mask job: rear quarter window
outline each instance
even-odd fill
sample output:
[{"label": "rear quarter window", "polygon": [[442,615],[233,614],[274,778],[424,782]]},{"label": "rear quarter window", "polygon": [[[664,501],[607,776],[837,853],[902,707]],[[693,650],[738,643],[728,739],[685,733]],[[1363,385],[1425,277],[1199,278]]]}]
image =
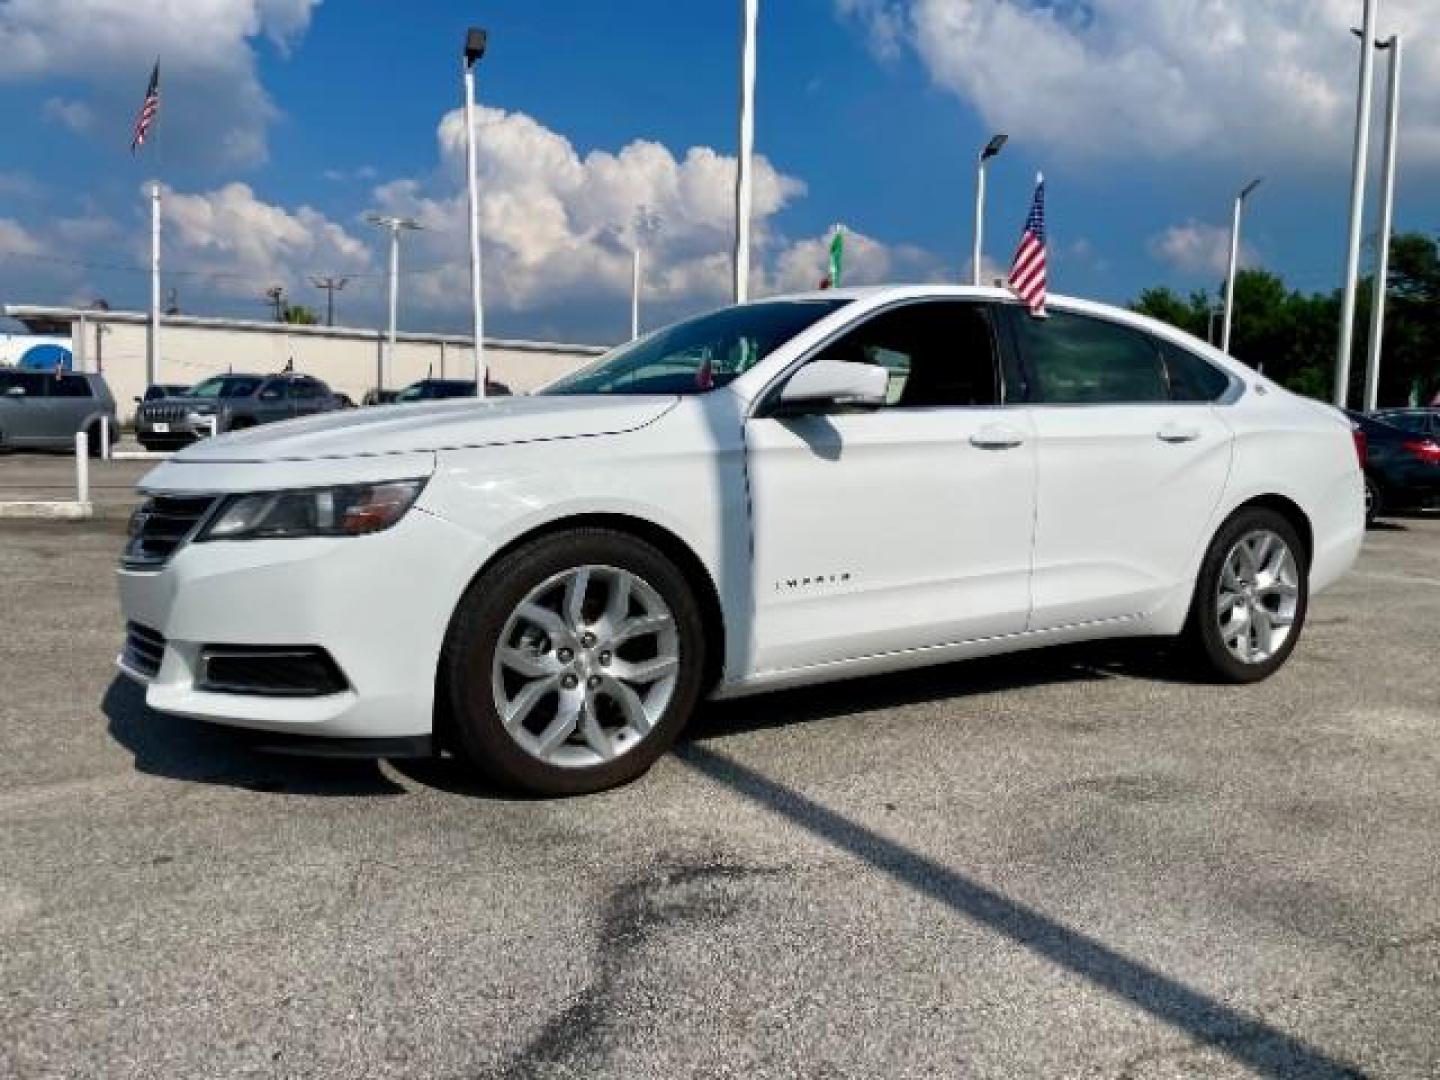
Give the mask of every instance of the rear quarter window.
[{"label": "rear quarter window", "polygon": [[50,390],[51,396],[69,398],[86,398],[94,396],[89,381],[82,375],[61,375],[52,382]]},{"label": "rear quarter window", "polygon": [[1161,350],[1170,386],[1171,398],[1176,401],[1209,402],[1218,400],[1229,389],[1230,379],[1227,374],[1207,361],[1180,347],[1168,342],[1161,342]]}]

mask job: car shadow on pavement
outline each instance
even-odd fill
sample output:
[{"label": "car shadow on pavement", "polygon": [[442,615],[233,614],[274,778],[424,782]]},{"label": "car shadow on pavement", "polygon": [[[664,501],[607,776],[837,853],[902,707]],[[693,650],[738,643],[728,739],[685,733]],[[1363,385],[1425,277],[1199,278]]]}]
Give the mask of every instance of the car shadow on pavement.
[{"label": "car shadow on pavement", "polygon": [[403,794],[406,790],[386,777],[375,760],[296,758],[256,750],[245,733],[185,718],[158,713],[145,705],[143,689],[118,674],[106,691],[101,705],[111,737],[133,754],[136,769],[142,773],[193,782],[235,787],[255,791],[314,796],[366,796]]},{"label": "car shadow on pavement", "polygon": [[703,741],[750,731],[837,718],[875,711],[1045,685],[1124,678],[1187,683],[1196,681],[1177,659],[1168,640],[1156,639],[1120,639],[1053,647],[835,682],[770,693],[765,696],[705,704],[680,740]]},{"label": "car shadow on pavement", "polygon": [[[845,817],[798,791],[725,754],[691,741],[677,750],[679,759],[697,772],[917,892],[1127,1002],[1196,1043],[1212,1048],[1263,1077],[1298,1077],[1353,1080],[1366,1074],[1272,1025],[1122,953],[1091,936],[972,879],[957,870]],[[1189,1053],[1190,1041],[1176,1052]]]}]

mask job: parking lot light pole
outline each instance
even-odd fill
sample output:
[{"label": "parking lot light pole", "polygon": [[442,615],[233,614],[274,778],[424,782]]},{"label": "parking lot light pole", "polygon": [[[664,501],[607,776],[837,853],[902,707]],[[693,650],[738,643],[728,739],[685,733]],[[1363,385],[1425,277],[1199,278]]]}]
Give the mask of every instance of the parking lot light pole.
[{"label": "parking lot light pole", "polygon": [[475,67],[484,55],[487,43],[487,33],[484,29],[472,27],[467,30],[464,48],[463,78],[465,106],[464,117],[466,133],[466,165],[468,194],[472,322],[474,342],[474,373],[477,397],[486,397],[486,368],[484,356],[484,334],[480,218],[475,127]]},{"label": "parking lot light pole", "polygon": [[982,270],[983,240],[986,193],[986,175],[989,161],[998,155],[1008,139],[1008,135],[1002,133],[994,135],[982,150],[977,163],[974,214],[972,264],[972,284],[976,286],[982,285]]},{"label": "parking lot light pole", "polygon": [[1235,197],[1232,216],[1232,224],[1225,292],[1221,350],[1228,354],[1230,350],[1233,316],[1235,279],[1238,271],[1243,206],[1246,199],[1263,181],[1257,178],[1244,187]]},{"label": "parking lot light pole", "polygon": [[418,230],[422,227],[412,219],[386,215],[368,214],[365,219],[376,226],[388,229],[390,236],[388,304],[388,334],[377,372],[377,391],[383,391],[390,376],[393,372],[397,332],[399,257],[399,238],[402,230]]},{"label": "parking lot light pole", "polygon": [[637,339],[640,334],[640,296],[642,280],[642,253],[647,241],[659,229],[660,219],[649,207],[642,204],[636,210],[632,251],[631,339]]},{"label": "parking lot light pole", "polygon": [[1387,42],[1377,43],[1377,48],[1390,50],[1387,85],[1386,140],[1384,148],[1379,235],[1364,386],[1363,409],[1369,413],[1378,407],[1378,387],[1387,300],[1390,247],[1393,228],[1395,189],[1398,147],[1399,97],[1402,55],[1402,38],[1397,32]]},{"label": "parking lot light pole", "polygon": [[1356,114],[1356,126],[1353,152],[1347,248],[1333,397],[1334,405],[1343,408],[1347,405],[1358,282],[1366,175],[1368,164],[1370,119],[1372,98],[1375,34],[1378,0],[1364,0],[1364,16],[1360,35],[1362,42]]},{"label": "parking lot light pole", "polygon": [[750,256],[750,222],[752,202],[752,164],[754,137],[754,103],[756,64],[756,34],[759,0],[742,0],[742,33],[740,75],[739,138],[736,187],[734,266],[734,302],[743,303],[747,300]]}]

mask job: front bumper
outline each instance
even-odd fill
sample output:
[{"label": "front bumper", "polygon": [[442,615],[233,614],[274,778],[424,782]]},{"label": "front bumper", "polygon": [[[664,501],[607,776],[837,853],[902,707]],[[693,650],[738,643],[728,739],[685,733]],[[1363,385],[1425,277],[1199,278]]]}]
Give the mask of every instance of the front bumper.
[{"label": "front bumper", "polygon": [[[120,670],[145,686],[146,704],[159,711],[266,732],[348,739],[409,738],[431,734],[435,678],[441,648],[452,612],[480,560],[477,537],[415,507],[393,529],[363,537],[189,543],[157,570],[118,570],[121,605],[125,619],[164,639],[153,674],[124,653],[116,660]],[[206,691],[199,687],[201,650],[214,646],[316,646],[326,650],[346,677],[346,689],[317,697],[281,697]]]},{"label": "front bumper", "polygon": [[212,419],[217,426],[213,431],[223,430],[218,419],[212,415],[188,414],[179,417],[168,417],[161,419],[137,415],[135,423],[136,436],[138,440],[151,442],[184,444],[212,435]]}]

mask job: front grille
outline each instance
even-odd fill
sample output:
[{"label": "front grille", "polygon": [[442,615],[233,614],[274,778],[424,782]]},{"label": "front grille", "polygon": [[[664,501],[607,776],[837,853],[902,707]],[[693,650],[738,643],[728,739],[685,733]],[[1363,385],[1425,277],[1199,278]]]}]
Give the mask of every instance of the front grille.
[{"label": "front grille", "polygon": [[122,660],[127,667],[151,679],[158,675],[166,644],[166,638],[157,632],[131,621],[127,626],[127,632],[122,655]]},{"label": "front grille", "polygon": [[214,496],[185,496],[157,495],[148,499],[131,516],[129,537],[121,562],[126,568],[151,569],[161,566],[195,533],[216,501]]},{"label": "front grille", "polygon": [[303,646],[256,646],[210,645],[202,649],[198,689],[209,692],[286,697],[313,697],[339,693],[347,688],[346,679],[330,655],[323,648]]},{"label": "front grille", "polygon": [[156,421],[165,422],[183,420],[187,414],[187,407],[179,404],[155,404],[143,406],[140,410],[139,414],[142,419],[152,422]]}]

